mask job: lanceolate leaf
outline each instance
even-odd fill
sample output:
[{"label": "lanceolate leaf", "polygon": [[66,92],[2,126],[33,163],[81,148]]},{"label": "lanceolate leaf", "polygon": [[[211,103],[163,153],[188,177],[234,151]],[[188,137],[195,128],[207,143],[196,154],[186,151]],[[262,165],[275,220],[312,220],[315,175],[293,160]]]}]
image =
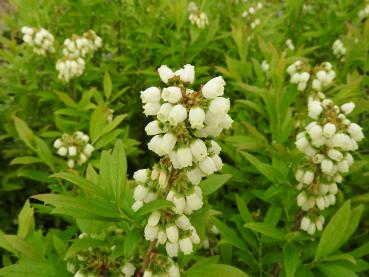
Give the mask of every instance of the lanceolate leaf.
[{"label": "lanceolate leaf", "polygon": [[325,228],[323,232],[316,251],[315,256],[316,259],[327,256],[336,250],[339,246],[340,242],[344,236],[347,226],[349,222],[351,212],[350,209],[350,199],[344,203],[344,204],[336,213],[329,222]]},{"label": "lanceolate leaf", "polygon": [[171,202],[163,199],[159,199],[150,202],[146,204],[142,207],[134,214],[134,218],[138,218],[142,216],[150,213],[156,210],[159,210],[165,208],[171,207],[174,204]]},{"label": "lanceolate leaf", "polygon": [[209,177],[201,182],[200,182],[199,186],[201,187],[203,195],[208,195],[214,192],[226,183],[231,177],[231,175],[229,174],[225,174],[219,175],[215,174],[210,176]]},{"label": "lanceolate leaf", "polygon": [[229,265],[221,264],[200,264],[202,265],[195,266],[187,270],[185,277],[239,277],[247,277],[248,275],[244,272],[237,268]]},{"label": "lanceolate leaf", "polygon": [[255,231],[264,235],[268,237],[275,238],[273,239],[283,240],[285,235],[284,233],[275,227],[267,223],[252,222],[250,223],[245,224],[245,227],[251,230]]}]

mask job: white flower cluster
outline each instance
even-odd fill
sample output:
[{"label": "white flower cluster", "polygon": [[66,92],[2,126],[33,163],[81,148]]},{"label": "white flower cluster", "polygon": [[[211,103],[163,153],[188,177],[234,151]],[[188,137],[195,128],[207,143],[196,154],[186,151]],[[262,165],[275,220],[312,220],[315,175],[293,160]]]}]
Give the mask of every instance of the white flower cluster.
[{"label": "white flower cluster", "polygon": [[300,91],[304,91],[308,86],[310,80],[311,82],[311,86],[312,90],[319,94],[322,90],[331,85],[336,76],[331,64],[328,62],[324,62],[320,65],[316,67],[312,70],[305,64],[299,60],[287,68],[287,71],[291,78],[290,82],[297,85],[297,89]]},{"label": "white flower cluster", "polygon": [[89,136],[80,131],[78,131],[71,135],[66,133],[62,135],[62,137],[55,140],[53,145],[57,150],[57,154],[60,156],[69,158],[67,164],[69,168],[74,168],[76,163],[80,164],[84,164],[88,159],[91,155],[95,148],[89,143]]},{"label": "white flower cluster", "polygon": [[263,8],[263,4],[260,2],[259,1],[256,5],[248,7],[242,14],[242,17],[247,19],[248,21],[249,26],[251,29],[255,29],[261,22],[259,18],[257,18],[257,12],[261,10]]},{"label": "white flower cluster", "polygon": [[335,204],[338,190],[337,183],[341,183],[343,179],[342,175],[347,173],[354,160],[350,152],[358,150],[358,142],[364,138],[361,127],[357,124],[350,121],[346,116],[353,111],[355,106],[352,102],[344,104],[340,107],[334,104],[332,100],[324,98],[310,97],[308,105],[309,115],[314,121],[310,123],[306,126],[304,131],[298,134],[296,140],[296,146],[298,150],[305,154],[306,158],[304,165],[299,168],[295,173],[295,177],[298,182],[297,189],[301,191],[297,197],[297,205],[308,214],[301,221],[301,229],[306,231],[312,235],[317,231],[322,230],[324,222],[324,217],[320,214],[323,209]]},{"label": "white flower cluster", "polygon": [[189,14],[190,12],[189,19],[192,25],[196,25],[199,29],[204,29],[209,23],[208,17],[206,13],[199,10],[195,2],[190,2],[188,8]]},{"label": "white flower cluster", "polygon": [[165,248],[168,256],[171,257],[177,257],[180,250],[185,255],[189,255],[193,250],[193,244],[197,244],[200,243],[200,239],[195,228],[192,225],[189,219],[186,215],[182,214],[170,216],[172,217],[169,220],[165,218],[165,212],[155,211],[150,216],[144,232],[146,240],[152,241],[157,240],[159,244],[165,244]]},{"label": "white flower cluster", "polygon": [[346,49],[343,43],[340,39],[338,39],[333,43],[332,47],[333,53],[342,63],[345,59],[346,51]]},{"label": "white flower cluster", "polygon": [[97,36],[95,32],[92,30],[90,30],[86,32],[81,36],[77,35],[73,35],[71,38],[67,38],[64,42],[63,55],[66,56],[77,58],[78,57],[84,57],[88,54],[90,54],[94,52],[99,48],[102,46],[102,41],[101,37]]},{"label": "white flower cluster", "polygon": [[83,74],[85,67],[85,62],[84,57],[88,54],[93,54],[97,49],[101,47],[102,43],[102,39],[98,36],[96,34],[93,30],[89,30],[81,36],[77,35],[73,35],[71,38],[67,38],[64,42],[63,57],[57,61],[56,65],[56,69],[59,73],[58,78],[68,83],[70,80]]},{"label": "white flower cluster", "polygon": [[369,3],[366,3],[366,6],[362,9],[359,11],[358,15],[360,19],[361,20],[366,19],[369,15]]},{"label": "white flower cluster", "polygon": [[79,58],[71,57],[62,57],[64,58],[58,60],[56,64],[56,69],[59,73],[58,74],[58,78],[67,82],[69,82],[72,78],[80,76],[83,74],[85,67],[85,62],[82,58],[78,57]]},{"label": "white flower cluster", "polygon": [[191,223],[189,217],[193,212],[202,208],[203,204],[203,196],[199,184],[202,178],[222,169],[222,161],[219,155],[222,148],[211,138],[218,136],[222,130],[231,127],[232,121],[228,113],[230,106],[230,100],[223,97],[225,82],[221,76],[211,79],[197,91],[187,88],[194,82],[195,76],[194,66],[188,64],[176,71],[172,71],[169,67],[162,65],[158,70],[160,78],[167,86],[162,89],[151,87],[141,92],[141,98],[144,105],[144,114],[157,117],[144,128],[148,136],[153,136],[148,144],[148,148],[160,156],[161,160],[150,169],[142,169],[135,172],[133,177],[136,182],[133,196],[135,201],[131,208],[136,211],[145,204],[158,198],[164,198],[173,203],[172,207],[156,211],[150,215],[144,232],[146,240],[155,242],[159,245],[164,245],[168,256],[175,257],[181,252],[186,256],[193,251],[193,244],[200,244],[200,239],[195,228]]},{"label": "white flower cluster", "polygon": [[33,47],[34,54],[35,53],[39,55],[46,55],[47,53],[51,53],[55,52],[54,43],[54,38],[52,34],[44,28],[38,29],[26,26],[25,26],[21,28],[21,32],[23,33],[23,41],[27,44]]}]

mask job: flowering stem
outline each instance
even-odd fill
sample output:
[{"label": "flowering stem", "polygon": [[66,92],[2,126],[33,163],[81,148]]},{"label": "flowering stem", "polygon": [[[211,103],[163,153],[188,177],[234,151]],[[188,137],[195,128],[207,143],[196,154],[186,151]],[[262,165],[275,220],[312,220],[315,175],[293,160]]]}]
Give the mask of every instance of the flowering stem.
[{"label": "flowering stem", "polygon": [[[153,251],[155,250],[157,242],[157,238],[150,243],[145,256],[140,270],[136,275],[136,277],[141,277],[150,263],[153,255]],[[173,178],[175,170],[172,167],[169,174],[168,182],[168,186],[166,191],[165,192],[164,199],[165,199],[169,192],[174,182],[174,179],[176,178]]]}]

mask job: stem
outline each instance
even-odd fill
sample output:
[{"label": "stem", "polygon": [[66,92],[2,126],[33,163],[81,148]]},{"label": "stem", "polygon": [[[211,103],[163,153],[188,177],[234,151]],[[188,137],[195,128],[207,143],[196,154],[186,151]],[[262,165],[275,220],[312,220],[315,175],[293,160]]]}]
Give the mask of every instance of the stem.
[{"label": "stem", "polygon": [[[145,271],[146,268],[150,265],[151,259],[154,253],[153,253],[156,248],[157,240],[158,239],[154,239],[150,244],[148,248],[142,264],[141,268],[139,272],[137,272],[136,277],[141,277]],[[169,174],[168,181],[168,185],[163,198],[165,199],[169,192],[174,182],[175,176],[177,175],[173,174],[177,171],[172,168]]]}]

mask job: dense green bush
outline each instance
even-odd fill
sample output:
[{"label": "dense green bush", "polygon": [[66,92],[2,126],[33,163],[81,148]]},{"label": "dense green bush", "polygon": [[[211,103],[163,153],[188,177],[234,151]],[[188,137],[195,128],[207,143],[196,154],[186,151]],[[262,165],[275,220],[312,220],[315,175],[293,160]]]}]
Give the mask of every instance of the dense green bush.
[{"label": "dense green bush", "polygon": [[[196,229],[201,241],[190,255],[181,254],[175,259],[182,276],[365,276],[369,273],[368,210],[369,194],[367,190],[369,175],[368,142],[364,138],[359,144],[359,149],[351,152],[355,161],[343,178],[329,208],[320,211],[317,207],[303,211],[298,182],[295,178],[298,169],[311,170],[323,181],[332,182],[318,166],[313,168],[307,157],[296,148],[296,137],[311,121],[312,101],[322,100],[323,94],[339,106],[355,102],[355,110],[347,117],[361,126],[367,137],[369,101],[368,97],[369,43],[369,3],[364,1],[336,0],[307,1],[299,0],[274,1],[196,0],[196,8],[186,0],[78,0],[9,0],[1,14],[0,67],[0,244],[1,263],[0,276],[103,276],[123,276],[129,262],[136,267],[135,276],[142,276],[145,268],[157,273],[170,264],[164,246],[157,247],[145,239],[144,231],[149,213],[158,210],[171,214],[171,203],[162,199],[148,203],[136,212],[132,211],[133,193],[138,183],[131,178],[137,170],[149,167],[160,159],[146,147],[150,139],[145,132],[145,126],[151,121],[143,113],[140,92],[151,86],[165,87],[156,71],[162,64],[176,69],[190,63],[195,66],[196,76],[193,87],[200,91],[203,84],[220,74],[226,82],[224,95],[231,100],[230,116],[233,120],[232,127],[215,139],[222,148],[223,169],[200,182],[204,205],[190,216],[191,222]],[[86,54],[84,73],[66,82],[58,77],[57,61],[66,59],[62,49],[64,41],[76,34],[81,35],[92,29],[102,40],[102,45]],[[94,150],[87,161],[68,167],[67,160],[56,153],[55,140],[61,137],[86,145],[78,131],[88,135]],[[55,51],[38,56],[24,40],[23,26],[46,29],[53,35]],[[334,81],[322,89],[314,89],[312,79],[323,69],[324,62],[330,62],[335,73]],[[311,74],[305,90],[292,80],[291,66],[301,60],[302,70]],[[314,219],[324,215],[325,221],[322,231],[303,227],[306,215]],[[205,12],[209,21],[204,26],[190,23],[190,15]],[[340,131],[346,128],[332,109],[328,112],[331,119],[322,118],[324,124],[334,119]],[[313,185],[307,184],[302,190],[313,190]],[[170,175],[180,173],[172,168]]]}]

